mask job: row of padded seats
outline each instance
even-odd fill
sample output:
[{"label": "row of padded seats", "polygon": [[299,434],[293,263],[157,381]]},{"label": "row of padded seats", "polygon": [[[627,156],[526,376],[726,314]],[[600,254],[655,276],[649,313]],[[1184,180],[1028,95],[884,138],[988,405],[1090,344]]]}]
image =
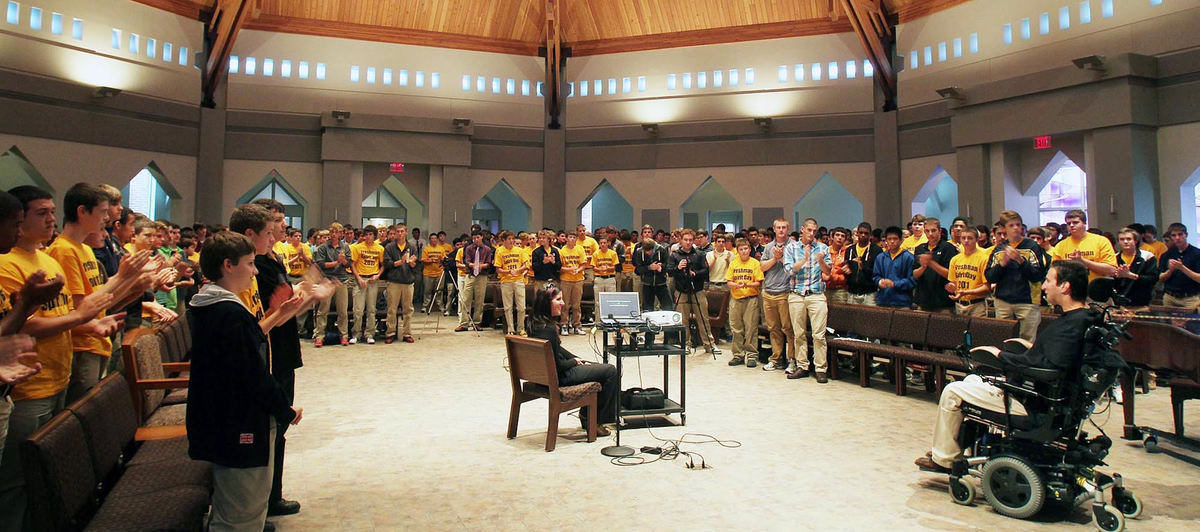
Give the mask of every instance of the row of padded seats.
[{"label": "row of padded seats", "polygon": [[1018,336],[1018,323],[1014,320],[976,317],[874,306],[830,303],[827,325],[837,333],[827,337],[831,377],[837,378],[838,365],[832,357],[845,355],[855,357],[859,369],[860,385],[870,387],[871,364],[877,357],[891,361],[892,374],[888,378],[894,383],[896,395],[906,395],[907,383],[904,370],[908,364],[924,365],[933,378],[926,380],[927,389],[939,395],[945,384],[947,370],[965,371],[966,367],[960,356],[948,352],[964,342],[963,331],[970,331],[973,345],[1002,346],[1005,340]]},{"label": "row of padded seats", "polygon": [[124,531],[201,530],[213,488],[211,464],[189,459],[186,436],[141,442],[137,441],[138,422],[127,383],[121,374],[113,373],[20,444],[20,450],[33,528],[40,531],[82,530],[97,531]]},{"label": "row of padded seats", "polygon": [[165,326],[153,328],[142,328],[129,331],[125,334],[122,343],[122,357],[136,419],[140,426],[146,427],[143,432],[152,431],[164,436],[177,436],[183,434],[186,412],[188,378],[187,373],[190,369],[191,334],[187,321],[182,318]]}]

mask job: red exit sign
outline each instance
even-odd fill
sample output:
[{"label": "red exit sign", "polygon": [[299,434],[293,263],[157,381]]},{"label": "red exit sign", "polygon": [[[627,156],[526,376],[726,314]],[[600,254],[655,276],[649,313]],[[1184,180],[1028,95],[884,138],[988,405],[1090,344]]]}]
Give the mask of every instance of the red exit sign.
[{"label": "red exit sign", "polygon": [[404,170],[404,163],[398,162],[394,162],[389,164],[389,171],[392,173],[402,173]]},{"label": "red exit sign", "polygon": [[1039,150],[1044,149],[1050,149],[1052,146],[1051,140],[1051,136],[1047,135],[1048,136],[1039,136],[1034,138],[1034,148]]}]

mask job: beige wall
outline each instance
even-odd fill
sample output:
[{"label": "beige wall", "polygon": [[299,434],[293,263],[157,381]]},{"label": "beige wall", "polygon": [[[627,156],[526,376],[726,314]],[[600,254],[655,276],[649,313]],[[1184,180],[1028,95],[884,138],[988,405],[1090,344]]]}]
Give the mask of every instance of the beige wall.
[{"label": "beige wall", "polygon": [[635,226],[640,226],[642,209],[671,209],[671,223],[673,227],[681,224],[680,207],[710,175],[742,205],[744,222],[750,224],[754,207],[780,207],[789,219],[797,201],[827,172],[837,179],[863,203],[866,220],[874,224],[874,166],[871,162],[845,164],[756,166],[616,171],[572,172],[567,175],[567,225],[572,226],[580,222],[579,207],[605,178],[633,206]]},{"label": "beige wall", "polygon": [[920,190],[932,175],[939,165],[957,182],[959,178],[957,174],[957,160],[955,153],[926,157],[901,160],[901,187],[903,195],[903,216],[906,220],[912,217],[912,203]]},{"label": "beige wall", "polygon": [[225,187],[221,190],[222,200],[222,220],[218,221],[205,220],[206,224],[227,223],[229,217],[236,205],[237,200],[274,169],[308,202],[308,208],[305,213],[305,221],[306,229],[316,223],[320,216],[321,200],[322,165],[318,163],[305,163],[274,161],[226,160],[224,164]]},{"label": "beige wall", "polygon": [[[466,193],[472,205],[485,195],[503,178],[513,189],[530,207],[530,217],[529,228],[534,230],[542,228],[542,180],[543,176],[541,172],[529,172],[471,169],[468,174],[471,182],[467,191],[444,191],[445,194],[453,194]],[[471,212],[461,213],[457,213],[460,227],[470,227]],[[455,215],[451,214],[447,216],[452,219]]]},{"label": "beige wall", "polygon": [[79,182],[103,183],[122,188],[137,174],[151,162],[156,164],[170,184],[182,197],[177,200],[173,198],[171,208],[171,220],[177,223],[192,223],[194,215],[194,200],[197,188],[196,177],[196,159],[191,157],[38,138],[0,134],[0,152],[16,146],[55,191],[57,199],[61,200],[62,194],[72,185]]},{"label": "beige wall", "polygon": [[[1180,186],[1200,169],[1200,123],[1182,125],[1160,128],[1158,132],[1159,171],[1162,218],[1164,225],[1177,221],[1190,219],[1182,211]],[[1195,243],[1200,230],[1193,222],[1189,227],[1190,240]],[[1165,228],[1160,227],[1160,236]]]}]

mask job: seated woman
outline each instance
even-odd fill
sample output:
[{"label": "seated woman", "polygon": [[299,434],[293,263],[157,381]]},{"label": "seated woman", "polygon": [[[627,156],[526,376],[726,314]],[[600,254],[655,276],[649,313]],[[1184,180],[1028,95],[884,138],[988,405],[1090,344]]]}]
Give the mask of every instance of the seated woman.
[{"label": "seated woman", "polygon": [[[561,346],[558,331],[558,324],[565,304],[560,289],[552,283],[548,283],[543,287],[538,289],[534,298],[529,330],[530,336],[549,341],[554,351],[560,386],[570,386],[590,382],[597,382],[603,385],[598,397],[597,435],[606,437],[610,431],[603,425],[616,423],[617,400],[619,383],[618,374],[614,365],[594,363],[580,359]],[[587,427],[587,416],[591,414],[585,406],[581,411],[580,416],[583,426]]]}]

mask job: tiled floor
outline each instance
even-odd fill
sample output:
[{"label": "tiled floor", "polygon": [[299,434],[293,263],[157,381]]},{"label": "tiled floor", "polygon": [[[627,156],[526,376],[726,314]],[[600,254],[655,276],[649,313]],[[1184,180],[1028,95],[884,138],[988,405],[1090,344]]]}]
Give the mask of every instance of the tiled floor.
[{"label": "tiled floor", "polygon": [[[612,438],[588,444],[576,418],[563,417],[556,451],[545,453],[546,407],[541,401],[525,404],[517,439],[505,439],[510,392],[501,333],[453,333],[454,318],[419,317],[415,344],[305,347],[305,367],[298,372],[298,405],[305,408],[304,423],[290,430],[284,495],[303,503],[301,514],[273,520],[281,530],[776,530],[1095,530],[1084,510],[1020,521],[999,515],[983,502],[967,508],[951,503],[943,476],[918,472],[911,462],[928,448],[936,401],[922,391],[898,398],[883,384],[865,390],[849,379],[820,385],[813,380],[787,381],[782,373],[727,366],[728,353],[716,360],[701,354],[687,359],[687,426],[626,430],[621,442],[636,448],[695,432],[741,443],[738,447],[688,443],[682,448],[702,454],[709,469],[686,469],[682,460],[619,468],[599,453]],[[1177,454],[1145,454],[1139,442],[1120,441],[1121,414],[1118,409],[1095,417],[1116,441],[1108,462],[1146,502],[1145,516],[1126,525],[1130,531],[1200,530],[1200,453],[1172,450]],[[1140,424],[1170,428],[1169,393],[1164,389],[1139,398]],[[639,369],[643,385],[652,386],[661,378],[662,364],[647,358]],[[582,357],[594,357],[587,337],[570,336],[564,344]],[[1188,403],[1188,432],[1200,436],[1200,401]],[[640,379],[637,364],[625,367],[626,388]]]}]

